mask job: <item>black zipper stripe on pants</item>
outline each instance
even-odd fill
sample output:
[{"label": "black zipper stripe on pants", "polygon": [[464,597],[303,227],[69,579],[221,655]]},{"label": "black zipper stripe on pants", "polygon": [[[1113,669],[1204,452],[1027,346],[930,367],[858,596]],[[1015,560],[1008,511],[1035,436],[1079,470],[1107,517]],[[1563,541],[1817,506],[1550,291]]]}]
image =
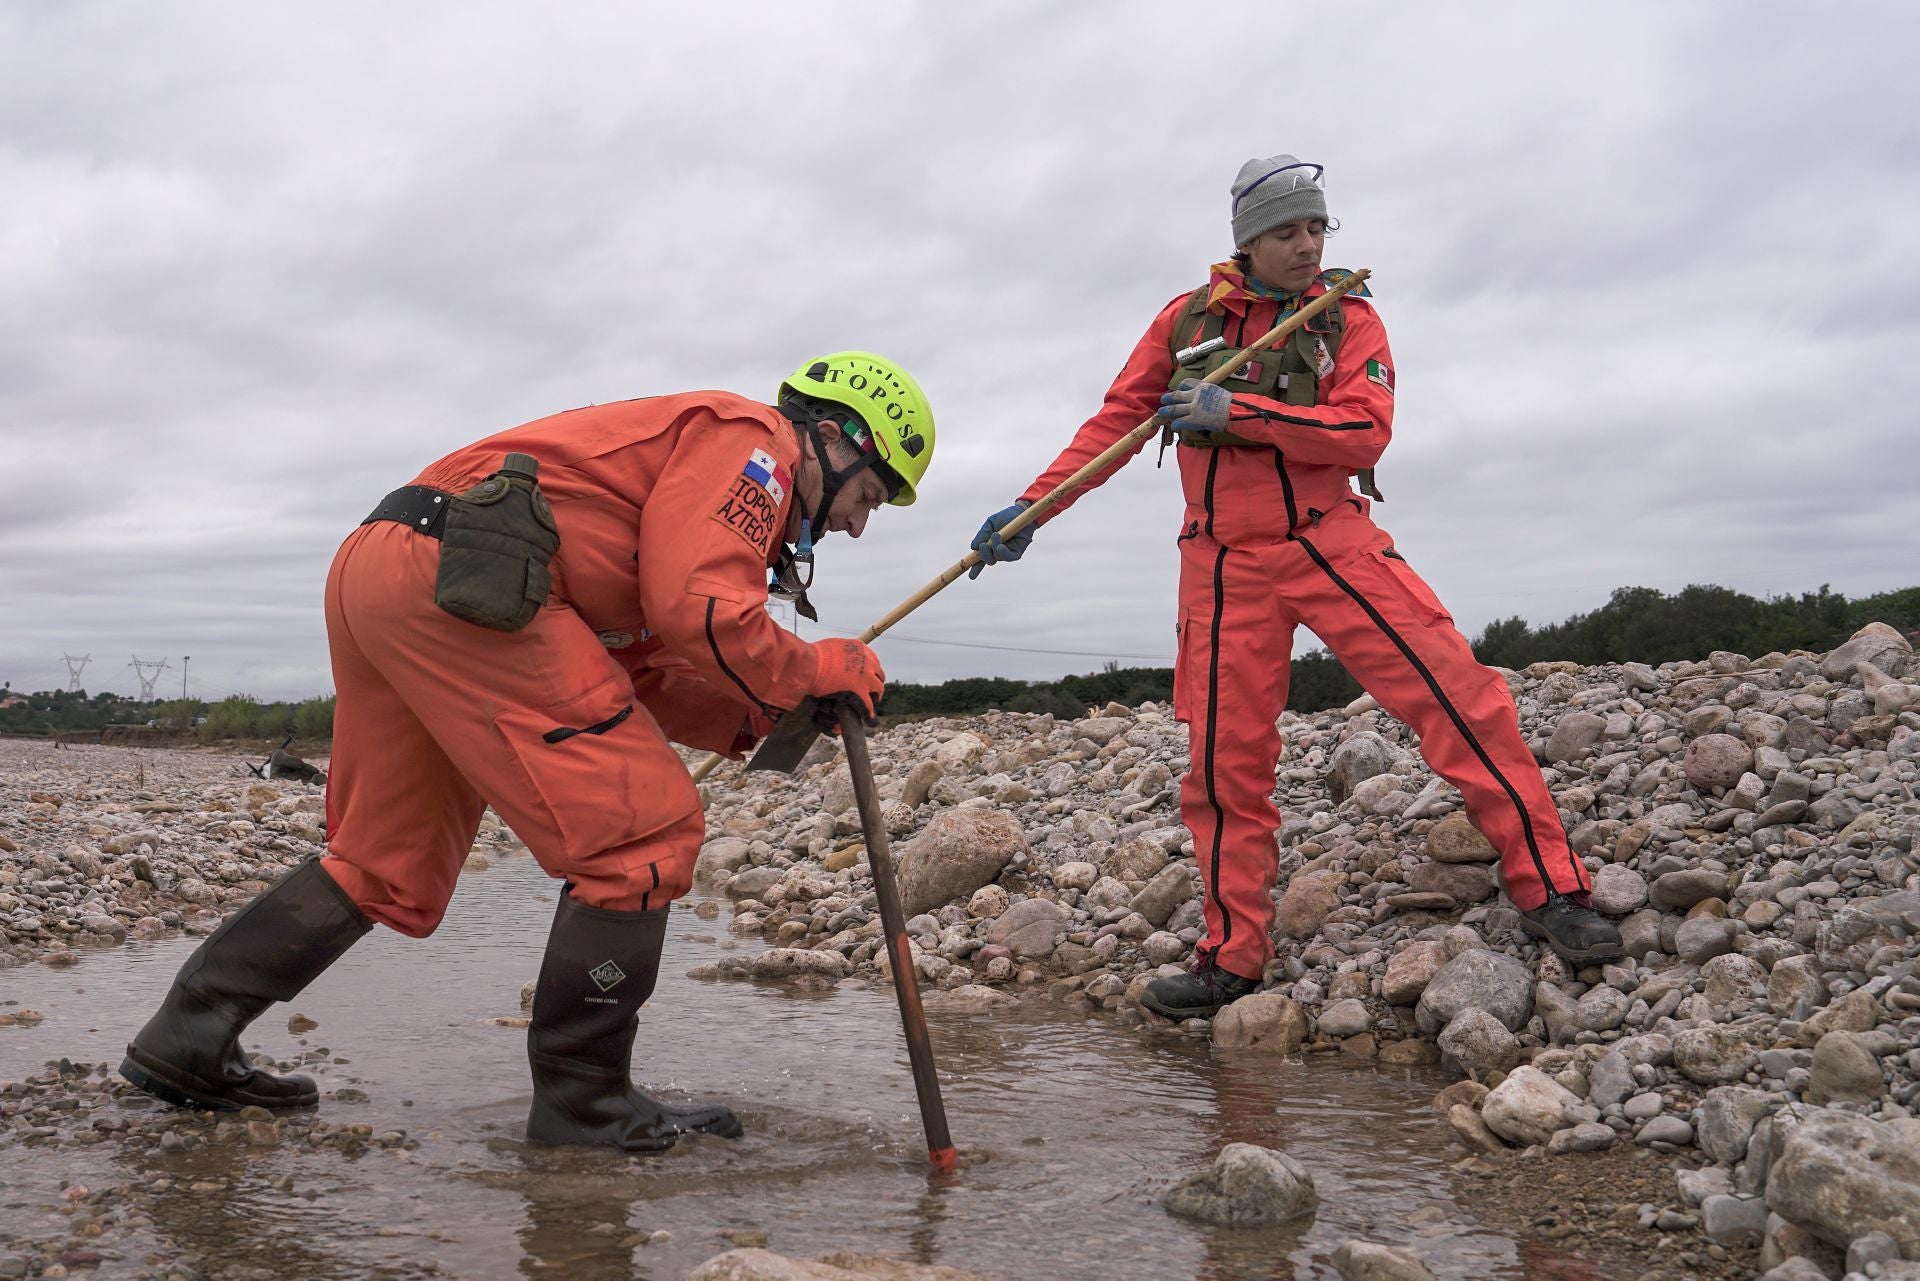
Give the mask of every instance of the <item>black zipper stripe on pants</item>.
[{"label": "black zipper stripe on pants", "polygon": [[[1547,871],[1539,849],[1530,816],[1516,789],[1498,768],[1446,694],[1431,671],[1368,600],[1336,572],[1324,556],[1304,536],[1293,539],[1305,549],[1316,565],[1350,598],[1362,609],[1416,671],[1473,752],[1511,801],[1519,817],[1529,852],[1551,900],[1560,893]],[[1580,884],[1577,872],[1573,884]],[[1569,860],[1573,857],[1569,846]]]},{"label": "black zipper stripe on pants", "polygon": [[718,644],[713,625],[717,599],[709,596],[705,617],[705,634],[715,660],[725,675],[765,714],[773,715],[775,710],[758,697],[753,691],[727,663]]},{"label": "black zipper stripe on pants", "polygon": [[[1205,743],[1206,760],[1203,777],[1208,803],[1214,814],[1215,829],[1211,844],[1209,890],[1223,923],[1221,937],[1215,941],[1210,956],[1216,958],[1231,938],[1233,922],[1220,891],[1220,873],[1225,821],[1224,808],[1218,799],[1215,780],[1215,751],[1217,736],[1221,628],[1224,609],[1224,565],[1227,549],[1217,543],[1212,585],[1213,605],[1209,633],[1209,671],[1206,708]],[[1210,455],[1204,493],[1207,535],[1212,539],[1214,516],[1214,490],[1221,450],[1215,448]]]}]

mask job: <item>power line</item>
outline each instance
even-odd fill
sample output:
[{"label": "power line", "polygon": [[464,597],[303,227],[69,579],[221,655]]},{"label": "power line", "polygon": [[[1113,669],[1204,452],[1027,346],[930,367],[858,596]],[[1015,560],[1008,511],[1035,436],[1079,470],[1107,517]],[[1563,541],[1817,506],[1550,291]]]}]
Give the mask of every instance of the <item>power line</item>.
[{"label": "power line", "polygon": [[[916,644],[988,650],[1004,652],[1103,659],[1127,658],[1170,665],[1175,661],[1169,656],[1120,653],[1109,651],[1082,651],[1012,646],[988,643],[939,640],[910,636],[890,631],[883,634],[886,638]],[[860,633],[825,627],[821,628],[842,636],[856,636]]]}]

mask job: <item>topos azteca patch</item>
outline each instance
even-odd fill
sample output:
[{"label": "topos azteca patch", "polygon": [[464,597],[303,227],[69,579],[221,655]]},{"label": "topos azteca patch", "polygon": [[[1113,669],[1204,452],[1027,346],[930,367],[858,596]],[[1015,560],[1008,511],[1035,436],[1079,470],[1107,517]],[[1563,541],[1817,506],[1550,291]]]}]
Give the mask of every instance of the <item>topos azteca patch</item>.
[{"label": "topos azteca patch", "polygon": [[764,450],[755,449],[737,476],[732,478],[720,505],[711,517],[732,530],[763,556],[768,555],[779,524],[779,512],[792,481],[785,467]]}]

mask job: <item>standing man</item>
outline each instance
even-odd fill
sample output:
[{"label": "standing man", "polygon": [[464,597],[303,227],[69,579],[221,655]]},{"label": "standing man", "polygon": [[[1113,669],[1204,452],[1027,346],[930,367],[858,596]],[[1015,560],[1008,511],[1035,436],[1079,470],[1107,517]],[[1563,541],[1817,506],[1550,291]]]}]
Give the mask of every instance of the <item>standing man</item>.
[{"label": "standing man", "polygon": [[[1182,784],[1182,817],[1192,833],[1203,886],[1206,929],[1192,973],[1154,981],[1143,1005],[1168,1018],[1204,1017],[1258,987],[1270,956],[1279,817],[1272,798],[1295,626],[1308,626],[1382,707],[1417,731],[1428,764],[1460,790],[1472,819],[1501,852],[1505,884],[1527,927],[1564,957],[1585,963],[1619,955],[1619,933],[1592,909],[1586,869],[1570,849],[1555,806],[1520,732],[1513,700],[1501,676],[1478,663],[1444,607],[1369,517],[1373,467],[1390,441],[1395,375],[1384,329],[1363,288],[1336,302],[1279,348],[1246,361],[1238,351],[1346,274],[1320,268],[1329,219],[1318,166],[1283,155],[1247,161],[1231,185],[1234,257],[1213,267],[1208,283],[1164,306],[1108,391],[1104,405],[1017,502],[987,518],[972,545],[988,563],[1021,557],[1032,529],[1004,539],[998,531],[1021,510],[1157,411],[1176,435],[1186,512],[1177,541],[1181,557],[1175,716],[1190,725],[1190,768]],[[1221,386],[1199,381],[1224,363],[1236,368]]]},{"label": "standing man", "polygon": [[856,640],[801,641],[766,614],[770,569],[803,602],[815,537],[838,531],[858,538],[878,505],[910,505],[932,454],[935,430],[925,394],[902,368],[868,352],[838,352],[802,366],[781,385],[776,407],[711,390],[578,409],[508,430],[453,453],[386,498],[339,549],[327,581],[325,607],[337,695],[325,858],[303,864],[228,919],[186,962],[157,1012],[130,1044],[121,1074],[167,1102],[214,1109],[308,1107],[318,1099],[313,1080],[258,1071],[238,1047],[239,1033],[273,1002],[291,1000],[377,923],[422,938],[438,926],[486,806],[493,806],[551,876],[565,880],[540,973],[527,1043],[534,1087],[528,1139],[657,1151],[690,1130],[738,1136],[740,1124],[725,1107],[674,1107],[631,1087],[628,1066],[640,1007],[654,988],[670,903],[688,891],[705,828],[698,794],[670,741],[738,756],[807,695],[852,697],[871,715],[885,684],[878,657]]}]

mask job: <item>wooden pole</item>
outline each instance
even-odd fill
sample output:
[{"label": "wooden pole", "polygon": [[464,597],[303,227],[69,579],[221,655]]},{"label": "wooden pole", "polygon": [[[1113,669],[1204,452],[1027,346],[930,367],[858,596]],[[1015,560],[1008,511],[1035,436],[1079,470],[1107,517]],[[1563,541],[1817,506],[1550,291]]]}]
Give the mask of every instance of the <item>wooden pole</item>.
[{"label": "wooden pole", "polygon": [[874,787],[864,727],[859,713],[843,705],[837,712],[865,838],[892,975],[903,1024],[915,1089],[926,1136],[930,1163],[939,1171],[955,1169],[956,1153],[950,1137],[922,1003],[920,997],[880,800]]}]

